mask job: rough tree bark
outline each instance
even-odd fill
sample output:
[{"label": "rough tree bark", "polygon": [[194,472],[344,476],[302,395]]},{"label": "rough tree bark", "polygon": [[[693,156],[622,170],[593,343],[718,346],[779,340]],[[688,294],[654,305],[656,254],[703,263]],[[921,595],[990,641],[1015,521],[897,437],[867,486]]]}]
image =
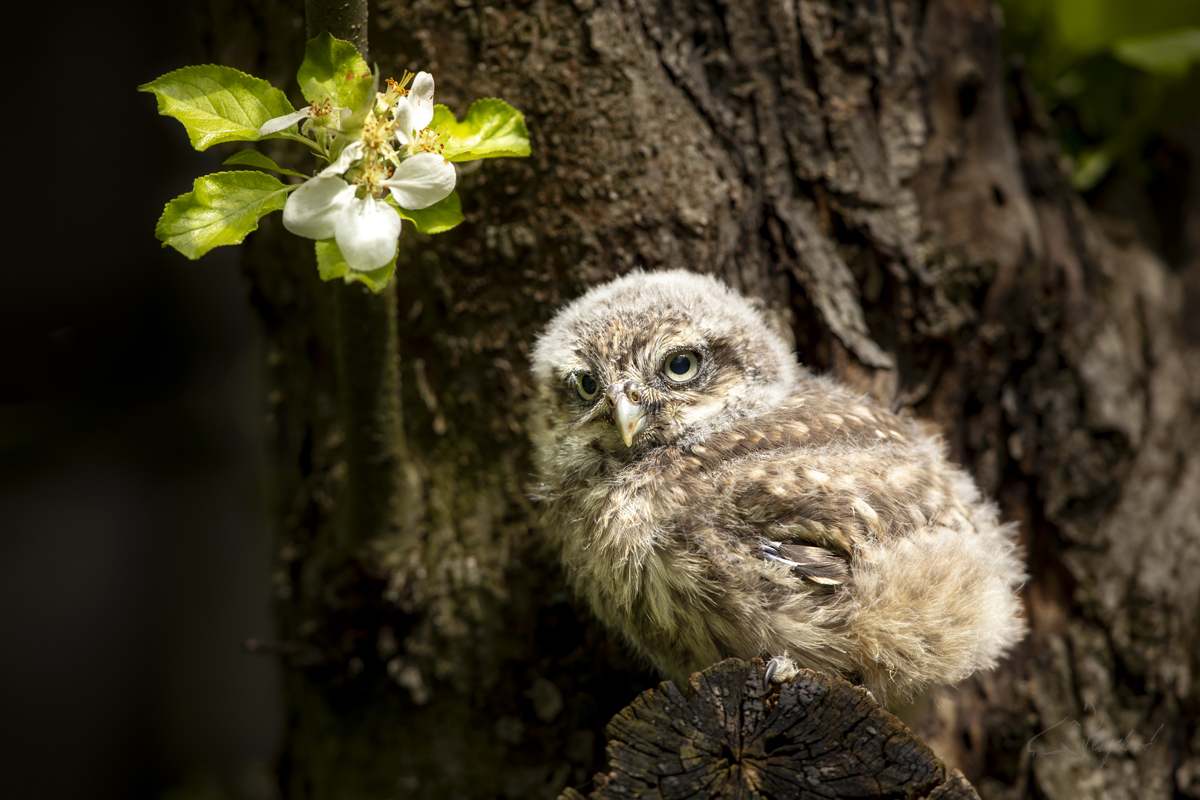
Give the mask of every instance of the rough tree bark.
[{"label": "rough tree bark", "polygon": [[[448,236],[403,236],[396,291],[404,440],[398,495],[377,499],[395,511],[384,533],[349,545],[340,536],[346,493],[346,442],[333,363],[334,293],[356,290],[318,283],[308,244],[282,236],[269,220],[251,240],[244,267],[267,334],[275,471],[270,495],[279,551],[277,583],[288,722],[280,770],[286,798],[552,797],[603,767],[602,731],[611,716],[657,679],[634,664],[564,591],[556,568],[537,548],[537,510],[528,500],[529,343],[557,306],[588,286],[633,268],[683,267],[714,273],[757,298],[793,333],[801,359],[942,428],[953,451],[1020,526],[1032,574],[1026,595],[1031,637],[996,672],[968,682],[917,719],[919,730],[989,798],[1200,798],[1197,665],[1200,605],[1200,334],[1185,322],[1185,298],[1200,285],[1200,214],[1194,189],[1178,207],[1177,239],[1156,250],[1130,224],[1102,223],[1069,188],[1034,101],[1002,67],[997,12],[986,0],[737,0],[381,0],[372,7],[371,50],[384,75],[420,68],[435,74],[439,100],[462,114],[474,97],[500,95],[527,113],[533,158],[466,166],[459,180],[468,222]],[[211,0],[205,8],[212,58],[291,87],[305,28],[293,3]],[[298,155],[273,145],[269,154],[303,168]],[[1195,138],[1182,163],[1200,164]]]}]

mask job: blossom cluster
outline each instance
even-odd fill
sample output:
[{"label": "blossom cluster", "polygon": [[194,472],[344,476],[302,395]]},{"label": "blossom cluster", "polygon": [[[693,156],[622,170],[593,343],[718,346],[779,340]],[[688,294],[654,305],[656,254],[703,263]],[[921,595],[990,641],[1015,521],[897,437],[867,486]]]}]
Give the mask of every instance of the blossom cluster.
[{"label": "blossom cluster", "polygon": [[[531,151],[523,114],[499,98],[477,98],[460,121],[447,107],[434,104],[434,80],[427,72],[409,73],[380,91],[378,71],[369,69],[354,45],[323,33],[307,42],[296,80],[309,105],[297,110],[279,88],[232,68],[215,65],[182,67],[138,88],[156,95],[159,112],[181,122],[196,150],[227,142],[254,143],[281,139],[305,144],[324,165],[312,176],[282,167],[257,148],[240,149],[223,162],[234,169],[197,178],[192,191],[169,201],[155,228],[156,237],[193,260],[220,246],[240,244],[265,215],[282,210],[284,226],[295,234],[316,240],[316,262],[321,279],[362,283],[372,291],[383,291],[395,271],[402,220],[409,220],[420,233],[435,234],[450,230],[463,221],[454,162],[501,157],[527,157]],[[264,171],[302,179],[288,184]]]},{"label": "blossom cluster", "polygon": [[[400,213],[382,198],[387,191],[401,208],[412,210],[424,209],[446,198],[455,189],[456,173],[452,163],[441,154],[443,136],[429,129],[434,113],[434,79],[425,71],[399,81],[388,79],[388,91],[377,93],[375,107],[365,113],[356,142],[341,138],[341,123],[352,110],[336,108],[329,100],[268,121],[259,130],[260,136],[280,132],[299,122],[319,143],[328,140],[341,150],[328,166],[293,192],[288,198],[283,211],[283,225],[293,233],[310,239],[334,239],[351,270],[369,271],[385,265],[394,257],[402,223]],[[404,88],[412,80],[412,89]]]}]

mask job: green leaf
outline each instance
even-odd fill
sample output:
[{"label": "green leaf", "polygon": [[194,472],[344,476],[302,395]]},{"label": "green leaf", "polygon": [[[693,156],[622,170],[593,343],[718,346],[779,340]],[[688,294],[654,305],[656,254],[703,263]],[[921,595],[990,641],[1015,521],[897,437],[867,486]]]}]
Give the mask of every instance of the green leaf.
[{"label": "green leaf", "polygon": [[402,218],[411,221],[420,233],[429,234],[435,234],[447,231],[455,227],[465,219],[462,213],[460,199],[456,191],[452,191],[447,197],[431,206],[420,210],[408,210],[399,207],[390,194],[388,198],[392,205],[397,208]]},{"label": "green leaf", "polygon": [[377,66],[368,77],[362,81],[367,85],[363,100],[357,108],[352,107],[353,113],[342,121],[342,132],[355,130],[362,127],[368,113],[375,108],[379,82],[379,72]]},{"label": "green leaf", "polygon": [[1113,165],[1112,155],[1106,147],[1085,150],[1077,159],[1071,177],[1072,185],[1079,191],[1087,191],[1091,189],[1109,172]]},{"label": "green leaf", "polygon": [[347,283],[360,282],[364,284],[374,293],[378,293],[386,287],[395,271],[397,259],[395,255],[388,264],[370,271],[358,271],[351,269],[333,240],[316,241],[316,252],[319,275],[322,281],[329,281],[341,278]]},{"label": "green leaf", "polygon": [[371,88],[371,71],[353,44],[335,38],[327,31],[323,31],[318,37],[307,41],[304,60],[299,69],[297,77],[303,94],[310,104],[315,104],[330,97],[336,106],[358,110],[366,99]]},{"label": "green leaf", "polygon": [[153,92],[157,99],[159,113],[177,119],[185,126],[191,143],[195,149],[202,151],[214,144],[230,141],[258,141],[258,131],[267,120],[295,112],[284,93],[262,80],[228,67],[204,65],[181,68],[139,87],[139,91]]},{"label": "green leaf", "polygon": [[216,246],[240,244],[246,235],[257,228],[259,219],[272,211],[283,210],[289,188],[273,176],[251,171],[238,171],[213,174],[196,179],[193,190],[168,203],[156,227],[156,238],[173,247],[189,259],[195,260]]},{"label": "green leaf", "polygon": [[464,118],[460,123],[444,105],[435,105],[432,129],[444,128],[449,131],[450,137],[442,154],[451,161],[463,161],[495,157],[527,157],[530,153],[530,143],[523,115],[509,104],[497,98],[485,98],[473,102]]},{"label": "green leaf", "polygon": [[342,277],[349,271],[349,267],[337,246],[333,240],[323,240],[317,241],[315,246],[319,276],[322,281],[330,281]]},{"label": "green leaf", "polygon": [[378,293],[384,290],[394,274],[396,266],[396,259],[395,257],[386,265],[371,271],[364,272],[351,270],[347,272],[344,279],[346,283],[360,282],[364,284],[374,293]]},{"label": "green leaf", "polygon": [[278,166],[274,161],[260,152],[252,149],[246,149],[233,154],[223,162],[223,165],[234,166],[247,166],[271,170],[284,174],[306,178],[310,176]]},{"label": "green leaf", "polygon": [[1125,38],[1114,43],[1113,54],[1121,61],[1150,73],[1173,76],[1184,76],[1193,64],[1200,63],[1200,26],[1147,36]]}]

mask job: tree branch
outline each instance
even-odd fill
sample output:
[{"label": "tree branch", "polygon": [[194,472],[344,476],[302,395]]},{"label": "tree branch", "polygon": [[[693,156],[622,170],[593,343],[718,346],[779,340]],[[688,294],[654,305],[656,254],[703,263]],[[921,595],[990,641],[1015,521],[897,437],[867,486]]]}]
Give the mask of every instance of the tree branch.
[{"label": "tree branch", "polygon": [[305,5],[307,38],[314,38],[324,30],[328,30],[334,37],[350,42],[355,45],[364,59],[368,59],[368,0],[306,0]]},{"label": "tree branch", "polygon": [[[398,329],[395,281],[377,295],[357,284],[333,285],[336,323],[334,348],[347,472],[339,492],[344,523],[338,528],[342,554],[380,536],[393,526],[401,482],[405,447],[399,391]],[[305,0],[307,35],[311,39],[327,29],[334,37],[352,42],[366,60],[368,56],[368,0]]]}]

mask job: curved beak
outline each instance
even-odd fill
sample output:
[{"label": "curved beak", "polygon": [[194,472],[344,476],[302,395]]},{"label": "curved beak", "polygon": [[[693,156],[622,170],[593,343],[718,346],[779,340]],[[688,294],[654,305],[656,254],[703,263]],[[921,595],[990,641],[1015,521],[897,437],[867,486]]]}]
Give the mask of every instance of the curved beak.
[{"label": "curved beak", "polygon": [[634,439],[645,427],[647,423],[646,410],[644,406],[632,402],[622,393],[617,399],[614,408],[614,420],[622,439],[627,447],[631,446]]}]

